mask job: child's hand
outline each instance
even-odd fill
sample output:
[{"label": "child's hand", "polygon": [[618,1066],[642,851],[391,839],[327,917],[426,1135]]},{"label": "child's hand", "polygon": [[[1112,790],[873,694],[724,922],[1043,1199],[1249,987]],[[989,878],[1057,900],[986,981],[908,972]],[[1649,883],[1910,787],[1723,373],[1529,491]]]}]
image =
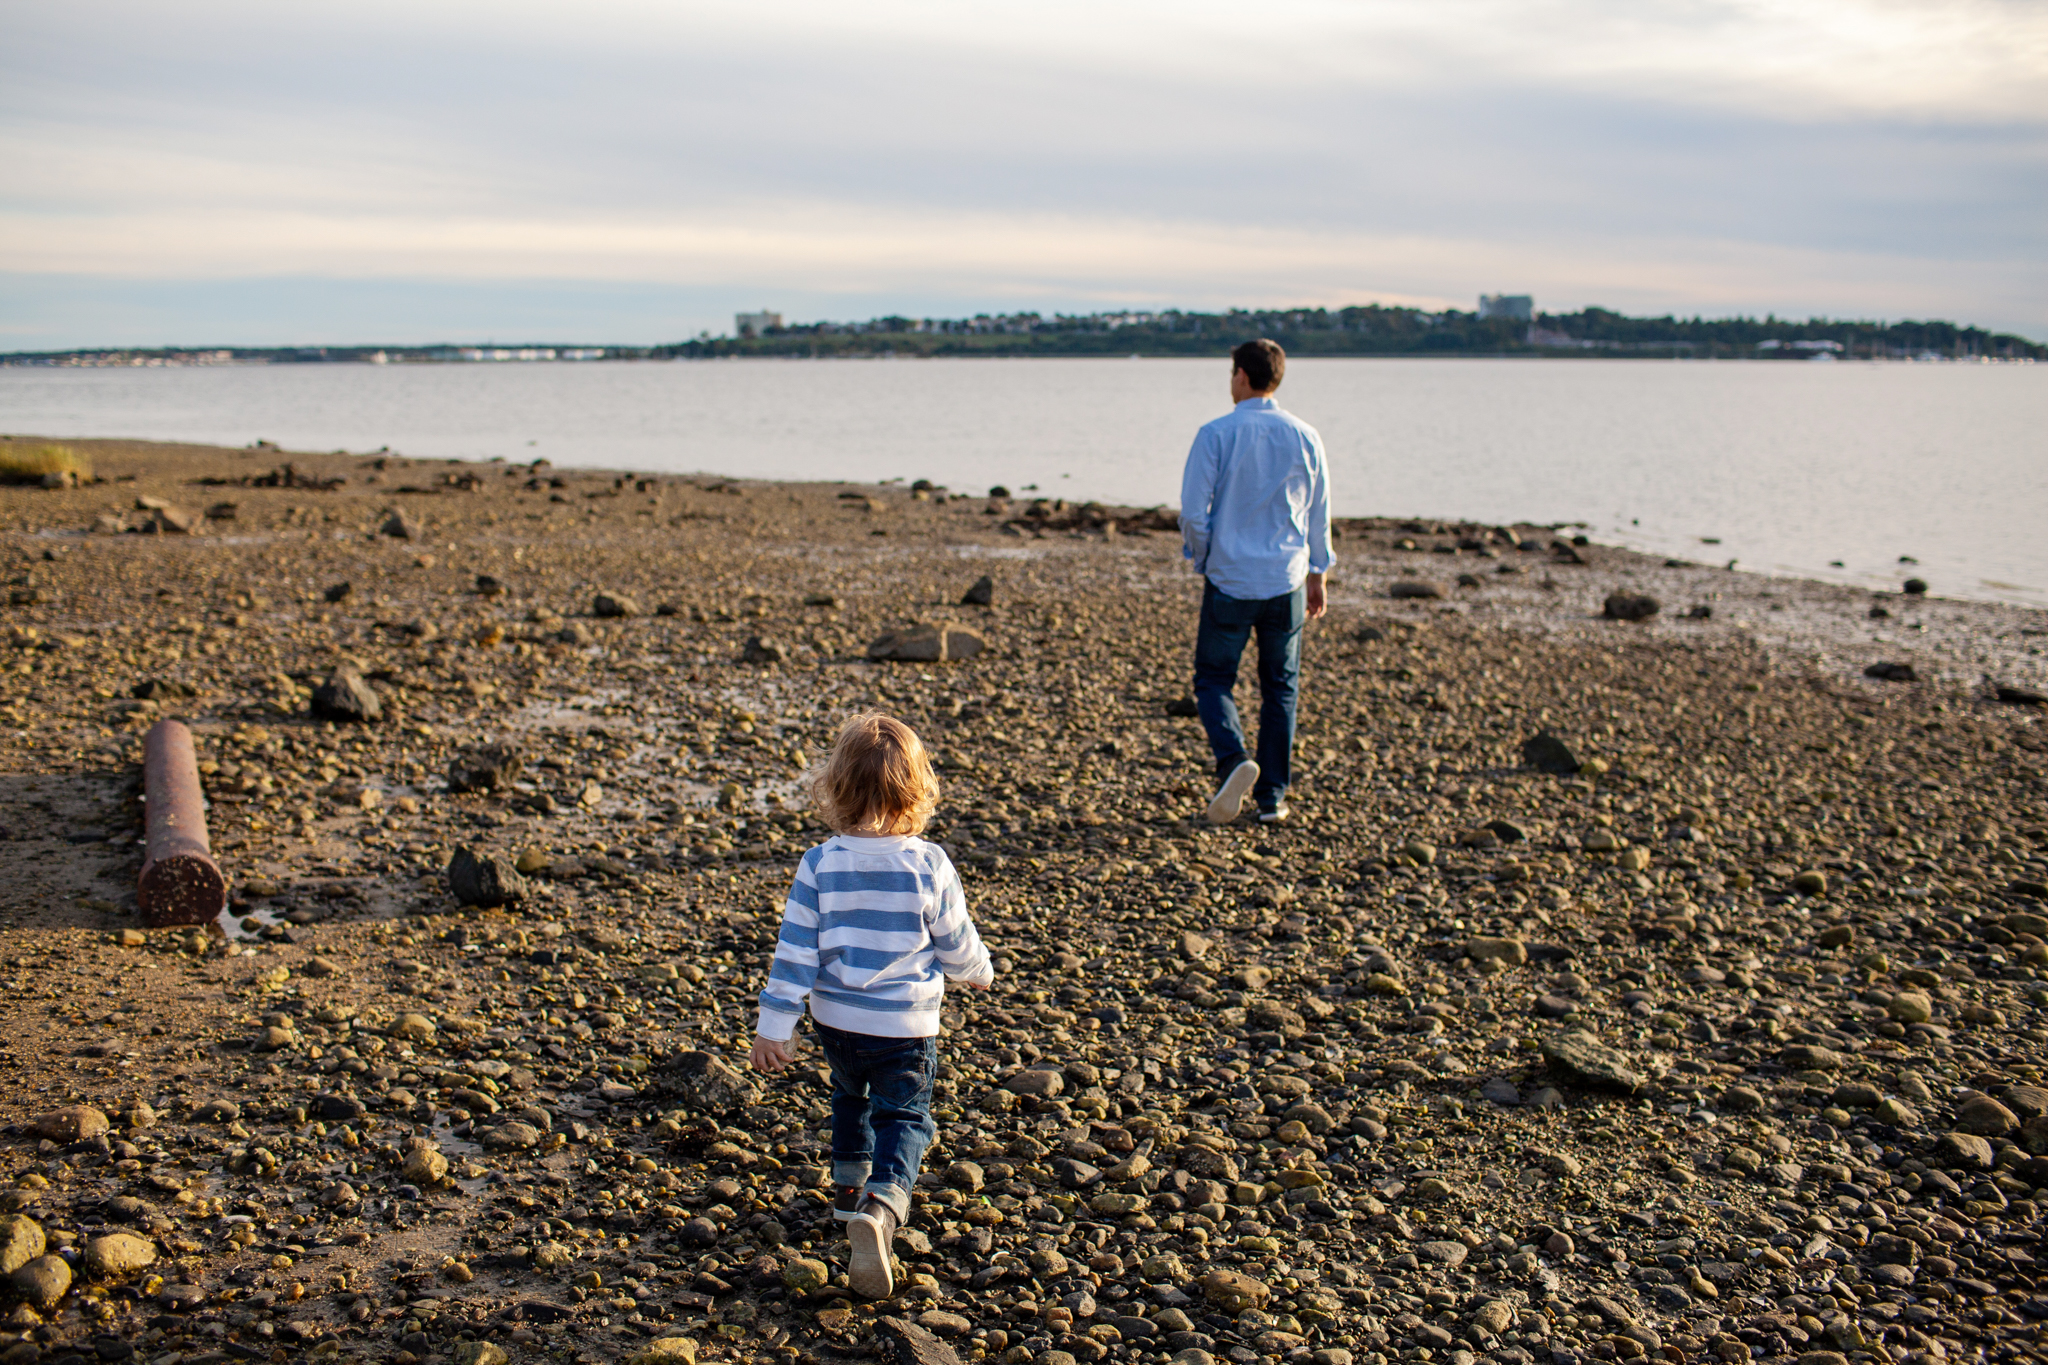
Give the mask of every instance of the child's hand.
[{"label": "child's hand", "polygon": [[751,1064],[754,1070],[770,1073],[778,1072],[794,1062],[796,1051],[794,1040],[776,1040],[757,1035],[753,1040],[750,1057]]},{"label": "child's hand", "polygon": [[968,988],[986,992],[991,989],[992,982],[963,982]]}]

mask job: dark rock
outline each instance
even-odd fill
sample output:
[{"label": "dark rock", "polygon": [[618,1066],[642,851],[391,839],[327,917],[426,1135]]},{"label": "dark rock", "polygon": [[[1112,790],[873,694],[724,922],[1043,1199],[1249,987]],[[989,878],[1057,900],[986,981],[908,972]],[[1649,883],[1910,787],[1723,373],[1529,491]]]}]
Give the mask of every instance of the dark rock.
[{"label": "dark rock", "polygon": [[383,719],[382,699],[354,666],[345,664],[337,668],[313,695],[311,704],[312,714],[322,719],[345,723],[372,723]]},{"label": "dark rock", "polygon": [[880,1319],[881,1336],[892,1346],[895,1365],[962,1365],[952,1347],[918,1324],[903,1318],[891,1316]]},{"label": "dark rock", "polygon": [[451,760],[447,780],[451,792],[485,791],[494,792],[509,789],[523,769],[523,755],[517,746],[510,743],[494,743],[466,750]]},{"label": "dark rock", "polygon": [[1603,614],[1607,619],[1626,621],[1639,621],[1648,619],[1659,613],[1661,605],[1656,598],[1643,594],[1615,593],[1609,595],[1604,601]]},{"label": "dark rock", "polygon": [[1928,584],[1923,580],[1915,577],[1906,579],[1902,587],[1902,591],[1907,594],[1916,596],[1926,594],[1928,590]]},{"label": "dark rock", "polygon": [[398,510],[391,510],[380,526],[380,533],[384,536],[405,541],[415,541],[423,538],[424,532],[419,523]]},{"label": "dark rock", "polygon": [[641,607],[635,599],[622,593],[603,592],[593,598],[592,615],[601,618],[632,618],[642,615]]},{"label": "dark rock", "polygon": [[1907,663],[1880,661],[1869,665],[1863,670],[1864,676],[1876,679],[1898,682],[1912,682],[1916,680],[1916,674],[1913,666]]},{"label": "dark rock", "polygon": [[866,656],[872,661],[935,662],[972,658],[985,648],[982,638],[972,633],[952,626],[921,624],[882,635],[869,645]]},{"label": "dark rock", "polygon": [[1631,1066],[1626,1055],[1604,1043],[1591,1033],[1573,1032],[1542,1039],[1541,1050],[1546,1061],[1583,1083],[1633,1093],[1647,1085],[1647,1078]]},{"label": "dark rock", "polygon": [[686,1107],[705,1114],[720,1115],[750,1106],[757,1102],[758,1092],[749,1079],[710,1054],[700,1051],[687,1051],[678,1055],[654,1075],[654,1088],[679,1100]]},{"label": "dark rock", "polygon": [[492,854],[480,854],[465,847],[456,849],[446,869],[450,891],[461,904],[490,908],[518,901],[526,895],[526,883],[511,861]]},{"label": "dark rock", "polygon": [[769,637],[754,635],[747,639],[741,651],[740,658],[742,662],[752,664],[770,664],[783,662],[787,656],[787,651],[781,643]]},{"label": "dark rock", "polygon": [[1198,707],[1191,695],[1168,700],[1164,708],[1166,715],[1177,718],[1193,718],[1199,715]]},{"label": "dark rock", "polygon": [[344,581],[328,587],[324,592],[324,600],[331,604],[336,604],[346,600],[353,594],[352,583]]},{"label": "dark rock", "polygon": [[969,588],[961,600],[962,605],[979,606],[985,607],[993,604],[994,582],[992,576],[984,575]]},{"label": "dark rock", "polygon": [[2048,706],[2048,695],[2031,689],[1994,683],[1993,692],[1996,700],[2005,704],[2041,707]]},{"label": "dark rock", "polygon": [[1388,595],[1395,599],[1438,599],[1448,595],[1444,584],[1429,580],[1404,578],[1393,581],[1389,586]]},{"label": "dark rock", "polygon": [[1541,771],[1559,775],[1575,774],[1581,769],[1580,761],[1563,740],[1546,730],[1524,741],[1522,745],[1523,762],[1527,766]]}]

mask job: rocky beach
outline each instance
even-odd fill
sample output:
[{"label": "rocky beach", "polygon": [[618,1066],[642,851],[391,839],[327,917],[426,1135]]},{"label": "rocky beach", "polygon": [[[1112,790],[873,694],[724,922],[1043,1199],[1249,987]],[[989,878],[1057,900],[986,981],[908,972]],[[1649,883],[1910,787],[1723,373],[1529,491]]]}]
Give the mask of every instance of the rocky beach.
[{"label": "rocky beach", "polygon": [[[1881,594],[1628,554],[1551,527],[1344,520],[1328,616],[1308,629],[1293,821],[1207,826],[1208,752],[1186,696],[1198,587],[1181,563],[1173,513],[919,486],[818,484],[111,441],[72,443],[90,477],[0,489],[0,1151],[1,1362],[775,1362],[1583,1365],[1596,1361],[1921,1365],[2044,1358],[2043,1199],[2048,1197],[2048,615],[1922,591]],[[994,992],[949,997],[934,1145],[902,1235],[896,1298],[853,1299],[827,1185],[826,1093],[815,1048],[773,1080],[744,1070],[755,1005],[795,857],[820,837],[798,781],[848,711],[872,705],[913,723],[937,754],[945,791],[936,824],[998,965]],[[190,724],[232,907],[218,926],[149,930],[136,912],[144,732],[166,717]]]}]

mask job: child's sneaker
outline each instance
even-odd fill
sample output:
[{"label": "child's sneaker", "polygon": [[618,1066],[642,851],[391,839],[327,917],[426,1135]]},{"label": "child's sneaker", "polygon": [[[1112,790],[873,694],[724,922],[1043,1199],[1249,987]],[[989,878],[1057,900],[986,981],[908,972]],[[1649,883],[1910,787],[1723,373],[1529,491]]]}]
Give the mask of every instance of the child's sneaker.
[{"label": "child's sneaker", "polygon": [[1205,819],[1212,824],[1226,824],[1236,819],[1241,812],[1244,802],[1260,775],[1259,764],[1250,760],[1243,760],[1223,779],[1205,812]]},{"label": "child's sneaker", "polygon": [[859,1185],[848,1185],[837,1188],[833,1204],[833,1213],[836,1220],[843,1222],[851,1222],[857,1215],[863,1196],[863,1188]]},{"label": "child's sneaker", "polygon": [[897,1227],[897,1217],[893,1210],[878,1199],[868,1198],[849,1222],[851,1249],[848,1271],[848,1285],[855,1293],[870,1299],[887,1299],[893,1292],[892,1244]]}]

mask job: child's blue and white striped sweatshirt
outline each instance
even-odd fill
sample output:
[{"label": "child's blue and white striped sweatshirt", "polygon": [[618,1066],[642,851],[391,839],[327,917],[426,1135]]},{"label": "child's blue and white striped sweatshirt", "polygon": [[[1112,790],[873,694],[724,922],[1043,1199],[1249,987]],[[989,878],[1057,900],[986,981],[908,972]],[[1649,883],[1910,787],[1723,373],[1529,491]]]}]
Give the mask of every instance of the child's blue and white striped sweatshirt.
[{"label": "child's blue and white striped sweatshirt", "polygon": [[994,980],[991,960],[968,913],[958,875],[942,848],[913,836],[861,837],[838,835],[807,852],[800,861],[784,913],[768,982],[761,994],[758,1034],[769,1039],[789,1040],[804,1011],[806,994],[817,1022],[847,1032],[886,1037],[936,1036],[946,979],[983,986]]}]

